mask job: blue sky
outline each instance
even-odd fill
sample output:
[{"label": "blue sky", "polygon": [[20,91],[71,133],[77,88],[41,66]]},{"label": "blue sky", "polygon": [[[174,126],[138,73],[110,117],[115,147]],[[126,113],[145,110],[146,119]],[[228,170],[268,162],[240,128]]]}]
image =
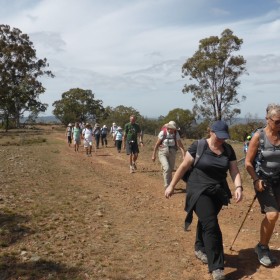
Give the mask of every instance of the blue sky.
[{"label": "blue sky", "polygon": [[249,113],[254,117],[263,117],[267,103],[279,102],[280,74],[280,0],[109,0],[0,0],[1,7],[0,12],[1,23],[15,27],[28,34],[36,49],[38,58],[47,58],[50,68],[56,77],[42,80],[47,92],[40,97],[41,101],[49,104],[48,111],[43,115],[52,115],[52,103],[61,98],[62,93],[72,88],[91,89],[97,98],[103,100],[103,105],[115,107],[119,105],[130,106],[136,109],[144,116],[155,117],[167,115],[173,108],[193,109],[192,94],[183,94],[182,90],[186,80],[181,77],[181,68],[184,62],[196,52],[200,39],[215,35],[219,36],[225,28],[231,29],[235,35],[244,40],[241,51],[235,54],[243,55],[247,62],[247,70],[249,74],[241,76],[241,85],[238,89],[239,94],[247,97],[246,101],[240,104],[241,116],[245,116]]}]

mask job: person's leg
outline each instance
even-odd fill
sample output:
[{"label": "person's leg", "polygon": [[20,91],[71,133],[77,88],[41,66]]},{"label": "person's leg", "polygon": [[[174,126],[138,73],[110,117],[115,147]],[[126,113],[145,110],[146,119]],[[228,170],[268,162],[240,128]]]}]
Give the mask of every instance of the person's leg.
[{"label": "person's leg", "polygon": [[164,183],[164,187],[167,188],[171,181],[172,175],[172,170],[170,167],[169,161],[168,159],[169,155],[169,151],[168,148],[160,148],[158,154],[159,160],[161,164],[162,168],[162,172]]},{"label": "person's leg", "polygon": [[[197,237],[200,238],[202,237],[201,246],[204,244],[207,257],[208,261],[208,267],[210,272],[215,270],[224,268],[224,258],[223,245],[222,234],[218,222],[218,218],[217,216],[222,206],[218,200],[214,200],[212,197],[202,194],[198,199],[195,206],[194,210],[198,217],[200,224],[198,228],[199,232],[197,233]],[[195,242],[199,243],[199,239]]]}]

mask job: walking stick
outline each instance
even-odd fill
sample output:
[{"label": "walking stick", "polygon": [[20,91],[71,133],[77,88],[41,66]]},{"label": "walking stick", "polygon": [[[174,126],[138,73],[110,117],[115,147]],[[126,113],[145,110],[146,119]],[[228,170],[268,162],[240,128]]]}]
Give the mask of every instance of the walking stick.
[{"label": "walking stick", "polygon": [[251,203],[245,216],[241,224],[235,237],[229,249],[232,251],[232,249],[233,245],[237,238],[240,232],[241,228],[242,228],[245,221],[254,203],[256,199],[256,193]]}]

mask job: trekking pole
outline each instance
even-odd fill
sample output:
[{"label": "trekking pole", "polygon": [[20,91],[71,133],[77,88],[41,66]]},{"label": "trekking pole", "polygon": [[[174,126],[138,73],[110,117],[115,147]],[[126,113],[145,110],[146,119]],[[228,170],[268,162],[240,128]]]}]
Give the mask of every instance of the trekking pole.
[{"label": "trekking pole", "polygon": [[232,251],[232,249],[233,245],[237,238],[240,232],[241,228],[242,228],[245,221],[254,203],[256,199],[256,193],[251,203],[245,216],[241,224],[235,237],[229,249]]}]

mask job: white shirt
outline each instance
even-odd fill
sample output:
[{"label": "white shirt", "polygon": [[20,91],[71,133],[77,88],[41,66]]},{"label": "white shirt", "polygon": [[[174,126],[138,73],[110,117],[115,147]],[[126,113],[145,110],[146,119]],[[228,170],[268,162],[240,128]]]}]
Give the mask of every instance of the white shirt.
[{"label": "white shirt", "polygon": [[92,134],[92,130],[87,128],[84,128],[82,133],[84,137],[87,141],[92,142],[93,138]]},{"label": "white shirt", "polygon": [[170,133],[167,131],[166,130],[166,135],[164,136],[165,133],[162,129],[158,135],[158,138],[162,140],[164,137],[164,141],[163,139],[161,146],[168,147],[174,147],[176,145],[175,140],[177,141],[180,140],[180,136],[177,130],[176,133],[176,137],[175,135]]}]

